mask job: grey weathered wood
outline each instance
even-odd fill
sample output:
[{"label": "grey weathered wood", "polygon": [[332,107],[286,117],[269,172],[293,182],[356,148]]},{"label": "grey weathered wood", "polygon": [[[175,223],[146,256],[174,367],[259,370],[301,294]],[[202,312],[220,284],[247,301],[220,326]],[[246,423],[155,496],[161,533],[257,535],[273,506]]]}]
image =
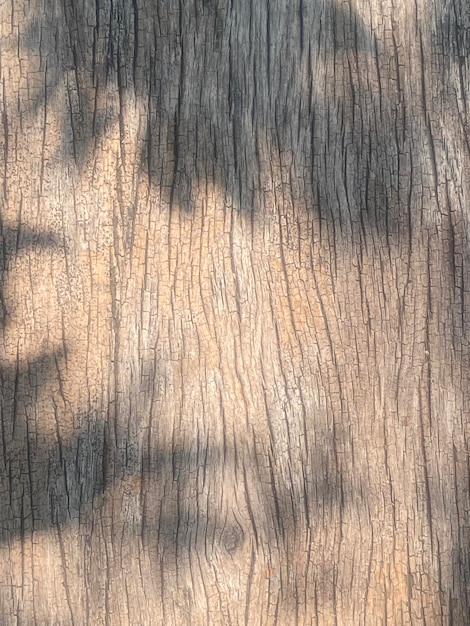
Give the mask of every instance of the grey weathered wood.
[{"label": "grey weathered wood", "polygon": [[470,11],[464,0],[290,0],[83,0],[70,2],[21,0],[0,4],[0,150],[1,242],[0,622],[5,625],[304,624],[331,625],[465,625],[469,623],[470,546],[469,521],[469,164],[468,126]]}]

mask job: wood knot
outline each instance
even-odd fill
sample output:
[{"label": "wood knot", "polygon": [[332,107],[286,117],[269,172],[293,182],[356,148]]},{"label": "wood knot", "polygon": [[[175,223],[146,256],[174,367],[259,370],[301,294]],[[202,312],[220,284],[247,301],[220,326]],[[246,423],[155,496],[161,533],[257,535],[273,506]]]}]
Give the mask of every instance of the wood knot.
[{"label": "wood knot", "polygon": [[225,528],[222,535],[222,543],[225,550],[230,554],[234,552],[241,547],[244,541],[244,534],[241,528],[237,525],[232,525]]}]

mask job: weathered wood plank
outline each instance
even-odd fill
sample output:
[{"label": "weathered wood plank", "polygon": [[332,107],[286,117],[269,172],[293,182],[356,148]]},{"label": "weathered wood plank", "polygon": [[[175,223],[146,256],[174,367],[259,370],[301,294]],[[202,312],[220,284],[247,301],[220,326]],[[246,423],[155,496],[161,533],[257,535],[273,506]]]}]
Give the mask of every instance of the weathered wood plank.
[{"label": "weathered wood plank", "polygon": [[67,3],[33,1],[0,4],[0,108],[1,282],[0,621],[4,624],[172,624],[465,625],[469,622],[468,306],[468,116],[470,11],[463,1],[216,0],[102,0]]}]

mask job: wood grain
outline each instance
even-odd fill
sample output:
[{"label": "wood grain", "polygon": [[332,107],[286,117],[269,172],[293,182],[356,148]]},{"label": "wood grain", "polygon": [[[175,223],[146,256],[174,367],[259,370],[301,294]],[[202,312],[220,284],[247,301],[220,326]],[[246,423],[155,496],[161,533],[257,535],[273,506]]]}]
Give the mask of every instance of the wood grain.
[{"label": "wood grain", "polygon": [[0,301],[1,305],[0,622],[6,625],[117,626],[171,624],[367,626],[433,625],[465,626],[469,620],[469,466],[468,125],[470,13],[463,0],[311,0],[170,0],[22,1],[0,4]]}]

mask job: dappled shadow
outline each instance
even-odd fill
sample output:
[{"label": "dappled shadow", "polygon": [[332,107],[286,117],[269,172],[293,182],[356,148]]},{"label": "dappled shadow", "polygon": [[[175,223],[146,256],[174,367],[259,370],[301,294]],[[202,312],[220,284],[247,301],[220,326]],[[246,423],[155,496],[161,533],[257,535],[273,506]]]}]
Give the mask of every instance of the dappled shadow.
[{"label": "dappled shadow", "polygon": [[[18,360],[11,362],[11,353],[7,362],[2,352],[0,364],[0,381],[1,447],[0,462],[1,466],[0,491],[0,536],[2,541],[6,541],[33,528],[35,515],[45,515],[44,506],[34,506],[35,493],[42,491],[45,497],[50,488],[47,482],[48,472],[43,469],[48,466],[48,457],[54,453],[54,449],[38,450],[36,441],[37,431],[34,436],[29,432],[35,421],[32,415],[28,416],[28,410],[34,412],[34,406],[44,386],[57,369],[57,362],[62,360],[64,355],[60,350],[41,352],[24,362]],[[2,308],[2,315],[0,321],[0,333],[3,337],[12,320],[8,305],[3,296],[5,286],[16,257],[34,251],[46,251],[53,252],[65,247],[58,235],[51,232],[39,232],[27,226],[19,225],[17,229],[0,223],[0,300]],[[45,482],[38,491],[36,480]]]},{"label": "dappled shadow", "polygon": [[[35,54],[39,40],[43,49],[44,85],[38,87],[22,105],[34,116],[50,104],[57,90],[65,90],[67,107],[53,112],[61,118],[62,142],[59,146],[60,155],[84,167],[107,132],[115,125],[120,125],[122,168],[133,164],[134,154],[126,154],[125,120],[128,108],[136,104],[141,116],[138,137],[141,173],[171,207],[191,211],[197,200],[200,186],[212,184],[223,190],[228,206],[249,212],[260,209],[258,189],[265,174],[277,183],[285,167],[292,167],[294,176],[305,178],[309,197],[316,197],[315,210],[324,204],[322,184],[324,173],[324,140],[315,130],[335,123],[344,127],[341,133],[354,152],[358,137],[351,142],[352,123],[343,94],[327,93],[332,88],[325,76],[325,67],[312,67],[313,41],[318,48],[322,66],[328,63],[333,71],[338,59],[366,55],[382,56],[381,42],[347,3],[310,1],[299,5],[282,0],[275,12],[268,1],[257,3],[256,7],[219,2],[182,3],[172,0],[148,4],[141,2],[97,5],[95,14],[82,4],[65,4],[60,11],[48,12],[43,21],[33,18],[17,44],[29,55]],[[378,128],[362,127],[357,132],[369,137],[368,166],[374,170],[374,145],[386,150],[391,138],[380,134],[388,131],[385,123]],[[365,175],[366,164],[350,175]],[[352,110],[365,103],[352,102]],[[354,167],[355,154],[351,154],[350,167]],[[258,162],[259,172],[251,166]]]},{"label": "dappled shadow", "polygon": [[[61,370],[67,367],[68,346],[66,341],[63,350],[41,351],[25,360],[3,362],[0,368],[0,403],[1,419],[0,448],[0,541],[4,546],[37,541],[41,533],[69,528],[86,532],[129,488],[143,519],[134,531],[155,566],[162,561],[181,572],[190,569],[192,551],[234,560],[249,545],[269,546],[273,571],[289,580],[279,563],[290,565],[298,546],[312,531],[314,520],[321,518],[325,524],[353,504],[358,507],[353,487],[328,457],[335,444],[331,436],[320,445],[309,446],[303,483],[285,477],[272,450],[243,448],[238,450],[223,449],[203,441],[192,442],[189,449],[152,442],[142,446],[130,432],[124,416],[115,423],[102,410],[72,416],[77,426],[72,434],[63,434],[60,407],[47,403],[48,408],[56,411],[55,416],[43,414],[42,396],[50,394],[51,381],[60,381]],[[15,277],[15,256],[37,251],[61,252],[64,244],[53,233],[38,233],[34,229],[3,227],[1,286]],[[225,472],[232,473],[254,500],[247,504],[250,513],[251,525],[239,521],[216,507],[210,507],[193,494],[214,493],[221,497],[231,486],[220,481]],[[328,562],[317,580],[318,589],[331,588],[334,565]],[[5,322],[9,322],[8,301]],[[306,583],[299,581],[299,590]]]},{"label": "dappled shadow", "polygon": [[[211,2],[180,3],[172,0],[145,9],[143,3],[111,3],[90,14],[80,4],[70,3],[40,20],[31,20],[18,45],[29,53],[42,41],[45,83],[23,106],[32,117],[47,107],[56,90],[65,89],[68,104],[55,114],[61,117],[60,155],[83,169],[110,128],[118,124],[122,142],[121,164],[124,169],[134,157],[126,152],[125,122],[130,101],[142,116],[136,139],[140,178],[146,179],[171,209],[191,213],[206,185],[215,185],[226,199],[226,210],[236,209],[263,220],[265,196],[256,189],[278,186],[280,203],[295,190],[293,203],[320,217],[351,250],[373,251],[374,237],[388,249],[392,266],[401,253],[410,259],[420,245],[428,244],[429,214],[439,192],[438,176],[429,174],[433,164],[422,155],[433,143],[428,114],[411,113],[404,104],[403,72],[398,55],[343,2],[280,2],[275,13],[268,2],[253,6]],[[98,412],[76,418],[85,426],[74,438],[52,442],[29,432],[29,411],[46,380],[55,376],[63,354],[45,354],[23,366],[1,370],[4,403],[2,430],[4,475],[2,479],[0,539],[5,542],[28,533],[91,518],[107,492],[135,475],[149,484],[137,492],[148,512],[140,530],[146,546],[155,554],[206,546],[207,538],[215,538],[229,554],[245,542],[244,530],[233,523],[227,535],[217,513],[203,519],[197,501],[191,501],[201,471],[216,478],[225,463],[237,464],[235,458],[221,460],[221,450],[203,444],[195,451],[179,451],[166,446],[146,451],[124,438],[118,450],[109,425]],[[289,545],[289,537],[307,534],[311,518],[331,508],[341,512],[361,497],[339,470],[333,473],[320,448],[305,463],[312,485],[302,491],[284,479],[268,453],[264,469],[249,480],[266,488],[257,490],[259,522],[272,545]],[[64,245],[51,234],[11,229],[3,231],[0,293],[9,269],[9,258],[23,249]],[[451,331],[458,344],[469,331],[463,285],[454,267],[454,284],[444,284],[441,320],[454,319],[454,310],[460,303],[461,319]],[[442,30],[454,33],[441,44],[458,62],[462,78],[468,53],[467,33],[453,16],[442,14]],[[454,588],[462,597],[459,612],[469,605],[464,593],[469,579],[467,538],[455,547]],[[468,251],[466,235],[449,213],[446,229],[462,235],[442,267],[448,277],[456,248],[463,257],[462,275],[466,274]],[[250,451],[236,469],[240,475],[259,464],[260,454]],[[321,53],[312,55],[312,43],[316,43]],[[0,296],[5,319],[8,309]],[[403,291],[403,302],[413,299]],[[293,29],[296,39],[286,36]]]},{"label": "dappled shadow", "polygon": [[[134,485],[146,515],[139,530],[145,545],[156,551],[171,554],[195,548],[207,549],[212,537],[226,542],[225,521],[214,509],[209,517],[206,510],[192,494],[201,492],[200,484],[213,484],[215,492],[222,491],[221,475],[233,472],[254,496],[252,527],[249,531],[250,541],[258,541],[258,535],[282,553],[296,537],[304,537],[312,521],[320,516],[325,524],[328,516],[349,506],[354,498],[357,510],[358,503],[348,479],[327,459],[331,447],[313,446],[306,461],[304,482],[295,484],[284,477],[272,452],[245,449],[236,451],[212,447],[200,442],[190,449],[153,446],[141,449],[133,438],[121,437],[118,447],[114,437],[115,425],[92,413],[75,417],[83,426],[71,436],[61,437],[59,423],[55,434],[48,436],[37,427],[36,405],[47,382],[56,377],[63,354],[41,354],[24,365],[0,369],[1,405],[0,541],[9,543],[16,538],[30,537],[33,533],[70,524],[87,524],[103,505],[103,494],[112,492],[117,483],[129,481]],[[240,527],[240,535],[226,551],[230,552],[242,546],[245,532]]]},{"label": "dappled shadow", "polygon": [[[53,110],[62,119],[62,142],[59,146],[60,157],[73,160],[79,168],[88,162],[106,132],[126,116],[126,97],[139,102],[145,115],[139,137],[141,173],[172,208],[192,211],[200,182],[211,182],[224,191],[232,206],[248,213],[259,209],[253,190],[259,186],[260,173],[253,170],[252,163],[259,161],[260,152],[276,155],[278,162],[286,154],[309,184],[309,197],[316,197],[318,205],[332,205],[323,198],[324,163],[313,124],[324,125],[329,114],[322,104],[316,113],[319,95],[314,68],[306,68],[311,60],[309,47],[314,40],[329,59],[336,55],[379,54],[380,43],[367,25],[343,2],[310,2],[294,8],[290,2],[281,2],[280,16],[266,3],[259,3],[255,9],[215,2],[180,3],[172,0],[147,7],[141,2],[96,5],[96,13],[81,3],[47,3],[44,15],[30,19],[16,44],[28,56],[34,56],[40,43],[40,67],[45,79],[19,105],[25,115],[37,116],[50,105],[57,90],[65,89],[64,110]],[[102,493],[113,481],[107,469],[113,445],[107,443],[107,426],[92,415],[83,418],[89,427],[73,441],[61,443],[50,449],[30,439],[24,461],[40,468],[51,462],[67,481],[82,467],[89,479],[72,488],[66,481],[59,490],[67,500],[53,504],[55,521],[73,517],[93,501],[93,492]],[[8,257],[20,248],[60,245],[53,235],[11,229],[4,232],[2,276],[8,272]],[[32,375],[52,376],[61,354],[42,356],[18,371],[4,371],[5,389],[27,389]],[[54,490],[46,486],[31,489],[39,495],[40,509],[45,511]],[[294,27],[299,41],[293,46],[279,35]],[[15,396],[10,409],[21,413],[22,397]],[[118,478],[126,469],[118,464],[111,475]],[[379,133],[373,141],[379,145],[388,144]],[[161,451],[164,466],[173,453]],[[35,528],[48,526],[38,515]],[[326,480],[325,490],[340,496]],[[340,107],[342,97],[339,93],[332,101]],[[352,120],[338,118],[338,124],[350,124]],[[344,215],[330,215],[332,219],[346,220]],[[305,172],[305,158],[312,172]],[[25,404],[31,400],[25,391]]]}]

